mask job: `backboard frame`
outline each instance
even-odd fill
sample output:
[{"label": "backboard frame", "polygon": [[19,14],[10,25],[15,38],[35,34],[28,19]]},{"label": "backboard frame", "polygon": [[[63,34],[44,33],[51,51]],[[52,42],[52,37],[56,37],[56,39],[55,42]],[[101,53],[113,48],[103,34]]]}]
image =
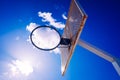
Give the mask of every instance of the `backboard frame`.
[{"label": "backboard frame", "polygon": [[[82,31],[87,18],[87,16],[85,12],[78,1],[76,0],[72,0],[70,6],[68,14],[68,18],[65,26],[64,32],[62,37],[65,38],[69,38],[71,41],[71,46],[66,49],[61,49],[61,61],[62,59],[61,64],[61,67],[62,75],[64,75],[68,66],[68,65],[70,62],[72,56],[77,43],[79,39],[80,35]],[[78,27],[77,31],[75,35],[71,34],[73,33],[69,31],[74,31],[70,29],[74,28],[73,29],[77,26],[73,27],[75,26],[69,26],[69,22],[70,22],[71,15],[76,14],[72,12],[75,10],[74,9],[74,7],[77,7],[77,10],[79,10],[81,21],[79,21],[80,25],[78,26],[79,28]],[[68,56],[65,63],[65,65],[63,61],[66,59],[63,59],[65,54],[66,56],[67,55]],[[66,52],[68,53],[65,53],[65,50],[69,50],[67,51]],[[74,18],[73,20],[75,21]],[[75,16],[76,18],[76,15]]]}]

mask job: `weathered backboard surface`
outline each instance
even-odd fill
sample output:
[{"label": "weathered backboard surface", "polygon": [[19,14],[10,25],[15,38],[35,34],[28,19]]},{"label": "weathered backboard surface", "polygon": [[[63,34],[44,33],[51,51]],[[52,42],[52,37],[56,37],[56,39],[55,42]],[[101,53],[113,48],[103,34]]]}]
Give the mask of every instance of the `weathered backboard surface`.
[{"label": "weathered backboard surface", "polygon": [[[71,46],[66,48],[61,48],[61,71],[63,76],[65,72],[69,63],[75,48],[80,35],[84,26],[85,22],[87,18],[87,15],[85,13],[77,0],[72,0],[70,5],[69,14],[68,12],[68,17],[64,31],[63,36],[61,37],[66,38],[72,39],[71,40]],[[60,45],[63,47],[66,45]]]}]

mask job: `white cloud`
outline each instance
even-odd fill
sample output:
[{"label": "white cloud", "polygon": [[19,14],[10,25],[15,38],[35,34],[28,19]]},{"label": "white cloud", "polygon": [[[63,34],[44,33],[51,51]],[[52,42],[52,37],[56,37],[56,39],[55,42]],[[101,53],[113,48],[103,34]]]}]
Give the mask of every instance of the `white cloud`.
[{"label": "white cloud", "polygon": [[[30,32],[31,33],[33,29],[34,29],[39,26],[41,26],[35,23],[33,23],[31,22],[30,24],[26,26],[26,30]],[[26,41],[30,42],[30,35],[29,37]]]},{"label": "white cloud", "polygon": [[66,25],[61,22],[57,22],[57,20],[52,17],[52,13],[48,12],[38,12],[38,16],[43,18],[42,21],[45,22],[49,22],[49,25],[51,25],[57,28],[63,29],[65,26]]},{"label": "white cloud", "polygon": [[[52,32],[52,33],[48,31],[46,32],[42,32],[40,33],[42,37],[40,38],[40,37],[37,32],[36,36],[33,37],[35,37],[34,41],[36,42],[34,43],[40,45],[38,43],[40,39],[42,41],[42,44],[39,46],[42,46],[44,48],[52,47],[58,43],[59,41],[59,37],[57,36],[56,38],[56,34]],[[66,25],[61,22],[57,22],[57,20],[52,17],[52,13],[48,12],[38,12],[38,16],[42,18],[42,20],[40,21],[45,22],[49,22],[49,25],[51,25],[57,28],[62,29],[65,27],[65,26]],[[32,32],[32,30],[38,26],[40,26],[38,24],[34,23],[30,23],[30,24],[26,26],[26,30],[29,30],[27,31]],[[52,52],[56,54],[60,53],[60,52],[59,48],[57,48],[49,52],[51,53],[52,53]],[[63,13],[62,15],[63,19],[67,19],[67,18]],[[30,37],[26,40],[31,43],[30,41]],[[46,37],[45,36],[45,35],[50,35]],[[51,43],[49,46],[48,43]],[[52,42],[53,41],[55,42]]]},{"label": "white cloud", "polygon": [[0,80],[32,80],[28,78],[30,78],[32,73],[33,73],[33,68],[30,63],[29,63],[25,61],[17,60],[12,60],[14,59],[7,61],[2,61],[2,63],[0,61],[0,64],[3,64],[1,66],[2,71],[1,69],[0,72]]},{"label": "white cloud", "polygon": [[59,48],[57,48],[51,51],[49,52],[51,53],[60,54],[61,53]]},{"label": "white cloud", "polygon": [[66,14],[62,14],[63,19],[67,20],[66,19],[68,18],[64,15]]},{"label": "white cloud", "polygon": [[[43,48],[48,48],[46,49],[51,48],[52,48],[56,46],[60,41],[59,33],[58,35],[55,31],[48,28],[49,29],[38,31],[36,31],[32,34],[34,34],[33,38],[34,36],[33,40],[34,44],[36,44],[38,47]],[[31,24],[27,25],[26,29],[30,32],[33,32],[31,31],[39,25],[35,23],[29,23]],[[59,49],[54,49],[56,50],[51,51],[57,54],[58,53],[60,53]],[[30,41],[30,37],[26,40],[31,43]]]},{"label": "white cloud", "polygon": [[30,24],[26,26],[26,30],[29,30],[27,31],[32,32],[33,29],[39,26],[38,24],[34,23],[30,23]]},{"label": "white cloud", "polygon": [[33,72],[33,69],[29,62],[25,61],[15,60],[16,61],[11,61],[13,62],[9,64],[10,69],[13,76],[15,76],[19,74],[20,75],[21,74],[25,76],[27,76]]},{"label": "white cloud", "polygon": [[32,35],[34,44],[40,48],[46,49],[50,49],[56,47],[60,41],[60,37],[58,33],[56,33],[56,31],[49,28],[45,29],[46,28],[39,28],[39,29],[33,32],[33,37]]}]

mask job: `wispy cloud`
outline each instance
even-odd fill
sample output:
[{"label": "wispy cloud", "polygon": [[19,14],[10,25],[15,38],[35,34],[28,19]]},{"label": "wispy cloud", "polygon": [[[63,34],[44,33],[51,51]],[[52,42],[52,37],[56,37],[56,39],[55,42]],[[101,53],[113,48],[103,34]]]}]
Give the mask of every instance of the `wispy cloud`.
[{"label": "wispy cloud", "polygon": [[1,65],[5,68],[3,70],[5,71],[1,72],[0,73],[0,80],[29,80],[27,79],[31,80],[28,78],[31,76],[28,74],[32,73],[33,69],[32,67],[28,65],[26,67],[26,63],[24,64],[25,63],[19,60],[11,60],[7,62],[5,62]]},{"label": "wispy cloud", "polygon": [[61,22],[58,22],[57,20],[52,17],[52,13],[48,12],[38,12],[38,16],[42,18],[42,22],[49,22],[49,25],[51,25],[57,28],[62,29],[65,27],[65,24]]},{"label": "wispy cloud", "polygon": [[67,20],[67,16],[66,18],[65,14],[62,14],[63,19]]}]

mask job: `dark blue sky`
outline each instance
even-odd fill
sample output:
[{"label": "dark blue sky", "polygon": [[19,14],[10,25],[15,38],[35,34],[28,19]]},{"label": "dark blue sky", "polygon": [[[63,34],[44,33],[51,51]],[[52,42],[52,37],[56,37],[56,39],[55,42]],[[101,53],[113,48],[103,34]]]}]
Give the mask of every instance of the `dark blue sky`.
[{"label": "dark blue sky", "polygon": [[[119,50],[120,44],[119,40],[120,42],[120,36],[119,38],[120,31],[118,30],[120,30],[119,26],[120,12],[119,7],[120,9],[119,2],[120,4],[119,0],[108,0],[110,1],[104,0],[98,0],[96,1],[92,0],[88,2],[89,1],[83,0],[83,3],[81,0],[81,4],[82,2],[85,10],[88,15],[88,21],[87,19],[86,27],[84,29],[83,34],[84,34],[86,35],[85,38],[84,35],[83,36],[84,38],[89,41],[89,42],[99,46],[99,47],[104,49],[111,53],[112,54],[116,56],[119,56],[120,58]],[[89,36],[89,39],[86,39],[87,37],[86,36],[88,36]],[[86,28],[86,32],[85,30]]]},{"label": "dark blue sky", "polygon": [[[67,15],[69,8],[70,0],[1,0],[0,3],[0,25],[1,23],[0,30],[0,37],[1,35],[0,42],[0,53],[0,65],[5,63],[12,59],[18,59],[18,57],[17,57],[11,53],[13,51],[9,50],[9,48],[14,46],[21,46],[20,48],[24,53],[24,50],[28,44],[29,43],[25,43],[25,41],[29,35],[29,34],[26,30],[26,26],[30,24],[32,22],[36,23],[40,25],[46,24],[41,21],[42,18],[38,17],[38,13],[39,11],[44,12],[50,12],[55,19],[60,22],[65,23],[65,21],[62,17],[61,15],[63,14],[67,16]],[[119,58],[120,58],[120,23],[120,1],[118,0],[79,0],[81,4],[88,16],[85,26],[81,35],[80,38],[98,47]],[[113,67],[112,64],[101,58],[95,55],[79,46],[77,46],[74,53],[69,66],[68,67],[67,71],[64,77],[61,77],[60,70],[60,57],[61,56],[52,54],[53,55],[47,54],[48,59],[46,62],[43,54],[42,57],[44,57],[43,61],[47,63],[49,63],[49,59],[52,61],[55,66],[54,67],[49,64],[49,65],[43,65],[47,66],[45,70],[47,70],[48,68],[48,72],[45,71],[43,75],[42,73],[36,71],[32,76],[31,80],[56,80],[54,79],[61,80],[112,80],[119,80],[120,78]],[[0,80],[2,80],[3,73],[2,69],[5,71],[6,68],[0,67]],[[17,40],[20,36],[20,42],[14,42],[14,40],[17,36]],[[24,44],[25,48],[21,48],[22,46]],[[20,56],[19,52],[15,54],[17,54]],[[51,74],[49,75],[44,76],[46,75],[45,74]],[[49,72],[52,70],[54,72]],[[37,77],[33,76],[37,75]],[[22,59],[24,58],[19,58]]]}]

